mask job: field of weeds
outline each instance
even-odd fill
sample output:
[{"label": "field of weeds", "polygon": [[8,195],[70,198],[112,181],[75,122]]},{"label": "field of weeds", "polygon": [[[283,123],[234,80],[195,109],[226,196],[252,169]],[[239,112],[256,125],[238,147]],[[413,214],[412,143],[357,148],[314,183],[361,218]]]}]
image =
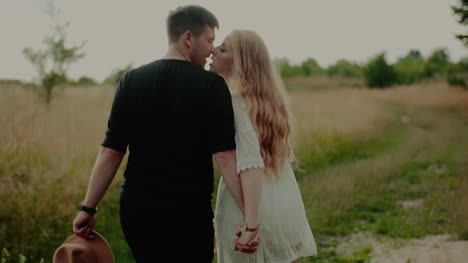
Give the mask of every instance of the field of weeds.
[{"label": "field of weeds", "polygon": [[[468,91],[437,82],[375,90],[365,89],[361,81],[353,79],[303,78],[287,80],[290,93],[290,101],[294,115],[295,152],[298,161],[295,169],[310,224],[319,248],[319,255],[300,262],[385,262],[373,261],[394,256],[399,260],[388,262],[425,262],[416,253],[403,256],[396,253],[415,240],[445,236],[450,237],[444,253],[449,257],[459,255],[466,257],[468,234]],[[5,85],[0,88],[0,239],[1,259],[7,262],[50,262],[54,251],[72,231],[71,224],[79,204],[85,195],[90,173],[105,132],[107,119],[114,92],[113,87],[71,87],[58,91],[49,106],[45,106],[29,88]],[[100,205],[96,228],[109,242],[117,262],[133,262],[121,230],[118,216],[118,201],[124,163]],[[359,237],[365,241],[348,243]],[[461,249],[450,252],[455,247],[451,242]]]}]

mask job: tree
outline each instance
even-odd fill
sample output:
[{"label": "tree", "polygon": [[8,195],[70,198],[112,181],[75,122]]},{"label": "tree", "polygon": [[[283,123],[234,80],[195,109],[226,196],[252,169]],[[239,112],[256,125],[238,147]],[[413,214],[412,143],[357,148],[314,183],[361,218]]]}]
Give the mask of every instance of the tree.
[{"label": "tree", "polygon": [[110,74],[108,77],[107,76],[103,82],[105,84],[116,85],[119,81],[122,75],[126,72],[132,69],[132,64],[130,63],[123,67],[119,67],[114,69]]},{"label": "tree", "polygon": [[87,76],[83,76],[81,77],[77,80],[76,84],[81,85],[95,85],[98,83],[92,78]]},{"label": "tree", "polygon": [[433,51],[433,52],[428,58],[425,62],[424,66],[423,75],[426,77],[434,77],[438,75],[446,75],[448,68],[450,64],[449,53],[447,49],[445,48],[440,48]]},{"label": "tree", "polygon": [[381,88],[395,84],[397,79],[397,76],[392,66],[388,64],[385,58],[385,54],[381,53],[374,58],[370,60],[370,62],[365,66],[363,71],[365,79],[367,86],[372,87],[379,87]]},{"label": "tree", "polygon": [[302,75],[302,68],[296,65],[292,65],[290,64],[288,59],[286,58],[277,58],[275,59],[274,59],[273,63],[278,67],[282,77],[293,77]]},{"label": "tree", "polygon": [[362,71],[359,65],[348,61],[344,59],[342,59],[337,61],[334,65],[330,65],[327,69],[327,72],[328,76],[335,77],[359,77],[362,75]]},{"label": "tree", "polygon": [[454,63],[450,65],[448,71],[447,76],[447,80],[450,85],[457,85],[462,86],[466,89],[468,89],[468,57],[466,57],[461,59],[458,63]]},{"label": "tree", "polygon": [[324,69],[320,67],[320,66],[316,60],[312,58],[309,58],[302,62],[301,66],[300,66],[302,70],[302,74],[305,76],[320,75],[324,75],[325,73]]},{"label": "tree", "polygon": [[424,63],[424,59],[419,50],[414,49],[409,51],[409,52],[405,57],[400,57],[398,61],[393,66],[396,72],[397,76],[397,82],[401,84],[410,84],[414,83],[418,81],[423,77]]},{"label": "tree", "polygon": [[[468,25],[468,0],[460,0],[460,6],[452,6],[452,9],[455,15],[459,17],[458,23],[462,25]],[[468,33],[464,34],[457,34],[456,37],[461,40],[464,45],[468,47]]]},{"label": "tree", "polygon": [[84,57],[85,53],[78,53],[80,49],[84,46],[85,42],[78,46],[67,47],[66,42],[66,29],[70,26],[70,22],[60,23],[58,19],[59,9],[55,8],[53,2],[50,2],[45,10],[46,14],[50,16],[53,22],[52,33],[50,36],[46,36],[43,41],[46,47],[44,50],[34,50],[31,48],[24,48],[22,52],[25,56],[32,64],[39,76],[39,83],[35,84],[45,93],[45,100],[48,105],[51,101],[53,89],[59,85],[67,81],[67,73],[69,65]]}]

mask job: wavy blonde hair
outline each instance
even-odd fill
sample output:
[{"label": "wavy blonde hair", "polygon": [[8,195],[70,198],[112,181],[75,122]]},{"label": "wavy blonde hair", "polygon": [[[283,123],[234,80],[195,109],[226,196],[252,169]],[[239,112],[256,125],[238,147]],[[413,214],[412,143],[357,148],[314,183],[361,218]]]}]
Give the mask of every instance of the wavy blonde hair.
[{"label": "wavy blonde hair", "polygon": [[264,161],[266,174],[280,175],[280,171],[287,160],[293,157],[291,136],[292,132],[291,115],[287,101],[287,96],[281,79],[278,72],[272,63],[266,46],[262,39],[256,32],[247,30],[235,30],[228,35],[233,56],[233,66],[232,73],[228,81],[230,87],[234,96],[240,96],[245,100],[248,106],[250,116],[255,130],[259,139],[260,145],[261,155]]}]

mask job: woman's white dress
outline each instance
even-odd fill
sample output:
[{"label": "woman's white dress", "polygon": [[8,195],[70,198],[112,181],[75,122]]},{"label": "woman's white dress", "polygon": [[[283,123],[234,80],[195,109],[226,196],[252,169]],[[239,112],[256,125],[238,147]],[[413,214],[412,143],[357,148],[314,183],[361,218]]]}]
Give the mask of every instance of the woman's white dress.
[{"label": "woman's white dress", "polygon": [[[248,254],[234,250],[237,230],[243,221],[243,215],[222,179],[219,184],[214,222],[217,242],[217,263],[247,263],[251,262],[260,263],[282,263],[291,262],[301,257],[310,256],[317,253],[315,241],[306,217],[303,201],[291,166],[288,160],[279,177],[274,177],[265,175],[262,187],[262,193],[259,214],[259,221],[261,225],[261,242],[256,253]],[[232,99],[235,121],[236,133],[235,137],[236,143],[237,173],[250,168],[265,168],[260,152],[259,141],[250,119],[247,106],[242,98],[233,95]]]}]

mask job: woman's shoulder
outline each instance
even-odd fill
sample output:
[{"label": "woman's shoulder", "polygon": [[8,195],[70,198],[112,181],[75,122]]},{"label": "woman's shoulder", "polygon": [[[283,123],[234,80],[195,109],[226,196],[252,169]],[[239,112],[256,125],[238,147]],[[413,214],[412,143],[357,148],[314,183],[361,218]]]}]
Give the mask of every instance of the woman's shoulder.
[{"label": "woman's shoulder", "polygon": [[232,102],[234,107],[238,107],[244,109],[248,108],[247,107],[247,105],[244,98],[243,99],[240,95],[236,95],[234,94],[230,97],[232,97]]}]

